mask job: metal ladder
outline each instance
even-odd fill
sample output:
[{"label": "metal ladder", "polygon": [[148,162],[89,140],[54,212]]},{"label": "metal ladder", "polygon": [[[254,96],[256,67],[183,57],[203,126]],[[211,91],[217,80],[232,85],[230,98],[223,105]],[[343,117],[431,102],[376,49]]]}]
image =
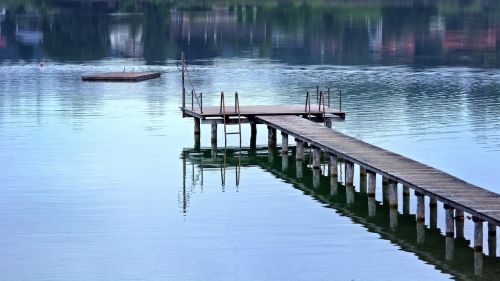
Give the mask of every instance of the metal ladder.
[{"label": "metal ladder", "polygon": [[239,147],[241,151],[241,116],[240,109],[238,92],[235,92],[234,114],[235,113],[237,113],[238,129],[238,131],[232,132],[228,132],[227,130],[227,126],[229,122],[230,124],[230,120],[226,113],[226,109],[224,96],[224,92],[221,92],[220,103],[220,114],[223,114],[224,129],[225,147],[227,147],[227,135],[230,135],[235,134],[239,135]]}]

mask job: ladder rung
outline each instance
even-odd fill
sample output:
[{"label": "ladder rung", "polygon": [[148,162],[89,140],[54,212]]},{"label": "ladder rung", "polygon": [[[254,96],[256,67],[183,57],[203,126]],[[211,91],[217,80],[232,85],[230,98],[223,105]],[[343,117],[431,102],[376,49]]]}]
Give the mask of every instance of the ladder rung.
[{"label": "ladder rung", "polygon": [[226,135],[233,134],[240,134],[240,132],[227,132]]}]

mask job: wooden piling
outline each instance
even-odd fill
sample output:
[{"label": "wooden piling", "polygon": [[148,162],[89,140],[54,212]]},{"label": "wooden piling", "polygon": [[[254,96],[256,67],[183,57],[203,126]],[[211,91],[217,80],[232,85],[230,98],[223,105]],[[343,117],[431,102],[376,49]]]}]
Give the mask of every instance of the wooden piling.
[{"label": "wooden piling", "polygon": [[390,180],[389,181],[388,185],[389,193],[389,208],[393,209],[397,209],[398,205],[398,197],[397,182]]},{"label": "wooden piling", "polygon": [[320,182],[321,172],[319,168],[317,169],[313,169],[313,188],[315,189],[319,188],[320,184]]},{"label": "wooden piling", "polygon": [[288,154],[283,154],[282,157],[282,172],[287,172],[288,168],[288,156],[289,158]]},{"label": "wooden piling", "polygon": [[211,126],[211,144],[217,146],[217,125],[216,123],[212,123]]},{"label": "wooden piling", "polygon": [[415,196],[417,197],[417,203],[416,218],[417,222],[424,222],[425,220],[425,202],[424,195],[418,192],[415,192]]},{"label": "wooden piling", "polygon": [[382,177],[382,201],[384,204],[387,203],[388,199],[388,187],[389,179],[387,177],[383,176]]},{"label": "wooden piling", "polygon": [[476,217],[473,217],[474,227],[474,251],[477,252],[482,253],[483,251],[483,221]]},{"label": "wooden piling", "polygon": [[488,255],[491,257],[496,257],[497,240],[496,233],[496,225],[492,223],[488,223]]},{"label": "wooden piling", "polygon": [[277,138],[276,133],[276,129],[270,126],[268,126],[268,146],[269,150],[275,150],[276,148]]},{"label": "wooden piling", "polygon": [[364,193],[363,194],[367,193],[367,172],[366,168],[360,166],[360,193]]},{"label": "wooden piling", "polygon": [[301,180],[303,177],[303,162],[300,160],[296,160],[296,175],[297,179]]},{"label": "wooden piling", "polygon": [[253,150],[254,149],[256,148],[257,130],[257,126],[256,122],[251,122],[250,125],[251,130],[250,141],[250,146]]},{"label": "wooden piling", "polygon": [[462,210],[456,209],[455,212],[455,220],[456,238],[464,238],[464,211]]},{"label": "wooden piling", "polygon": [[312,163],[313,169],[320,169],[321,163],[321,149],[316,147],[313,147],[313,165]]},{"label": "wooden piling", "polygon": [[437,201],[436,199],[431,197],[429,201],[429,227],[432,229],[436,229],[437,227],[437,213],[438,215],[437,208]]},{"label": "wooden piling", "polygon": [[445,259],[449,261],[453,260],[454,258],[454,246],[455,241],[454,237],[447,237],[449,236],[445,237]]},{"label": "wooden piling", "polygon": [[376,216],[376,203],[375,196],[369,196],[368,199],[368,215],[369,217],[373,217]]},{"label": "wooden piling", "polygon": [[283,155],[288,154],[288,134],[282,132],[281,134],[282,138],[282,153]]},{"label": "wooden piling", "polygon": [[346,160],[345,163],[345,164],[346,184],[345,182],[346,186],[353,186],[354,178],[354,163],[351,162]]},{"label": "wooden piling", "polygon": [[390,228],[393,229],[397,228],[398,226],[398,212],[397,208],[390,208],[389,212],[390,224]]},{"label": "wooden piling", "polygon": [[304,156],[304,142],[298,139],[296,139],[296,160],[298,161],[302,161]]},{"label": "wooden piling", "polygon": [[194,146],[196,150],[200,149],[200,131],[201,133],[200,126],[200,119],[198,118],[194,118]]},{"label": "wooden piling", "polygon": [[330,172],[330,176],[333,177],[337,178],[338,177],[338,173],[337,164],[338,166],[337,156],[333,154],[331,154],[329,155],[330,163],[329,168]]},{"label": "wooden piling", "polygon": [[474,227],[474,271],[476,275],[481,276],[483,271],[483,221],[477,217],[473,217]]},{"label": "wooden piling", "polygon": [[368,196],[370,198],[375,198],[376,188],[376,176],[375,172],[371,171],[368,171],[367,174]]},{"label": "wooden piling", "polygon": [[425,243],[425,226],[424,221],[419,221],[417,220],[416,224],[417,242],[419,244]]},{"label": "wooden piling", "polygon": [[444,206],[445,212],[445,216],[446,232],[446,236],[449,237],[454,237],[454,209],[450,206],[445,204]]},{"label": "wooden piling", "polygon": [[402,189],[403,195],[403,214],[407,214],[406,215],[410,214],[410,189],[408,186],[404,185],[403,186],[403,191]]}]

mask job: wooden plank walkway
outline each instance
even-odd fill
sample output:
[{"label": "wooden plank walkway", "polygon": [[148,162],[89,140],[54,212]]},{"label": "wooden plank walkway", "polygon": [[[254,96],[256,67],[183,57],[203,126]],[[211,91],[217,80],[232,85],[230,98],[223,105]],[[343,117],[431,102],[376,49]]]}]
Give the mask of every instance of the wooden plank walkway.
[{"label": "wooden plank walkway", "polygon": [[160,77],[160,72],[109,72],[107,73],[102,73],[85,75],[81,76],[83,81],[106,82],[137,82]]},{"label": "wooden plank walkway", "polygon": [[300,140],[359,165],[399,183],[401,183],[414,189],[418,192],[436,199],[457,209],[462,210],[480,219],[500,226],[500,195],[466,182],[447,173],[400,155],[370,144],[297,116],[267,116],[261,115],[256,117],[256,121],[268,125]]},{"label": "wooden plank walkway", "polygon": [[[309,113],[305,111],[305,105],[291,105],[266,105],[244,106],[240,107],[241,116],[248,118],[252,118],[258,115],[304,115]],[[186,108],[181,108],[186,115],[202,119],[213,117],[223,118],[219,106],[208,106],[203,108],[203,113],[197,108],[192,109]],[[325,108],[325,114],[332,116],[332,115],[345,118],[345,112],[332,108]],[[235,112],[234,106],[226,105],[226,115],[230,117],[238,116],[236,110]],[[316,116],[322,116],[323,112],[319,110],[317,105],[311,105],[311,115]]]}]

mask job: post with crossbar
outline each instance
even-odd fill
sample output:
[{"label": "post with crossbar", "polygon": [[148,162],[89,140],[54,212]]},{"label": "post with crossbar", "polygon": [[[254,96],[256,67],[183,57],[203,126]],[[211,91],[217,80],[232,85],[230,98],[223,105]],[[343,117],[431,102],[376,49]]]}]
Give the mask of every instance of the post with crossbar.
[{"label": "post with crossbar", "polygon": [[182,107],[184,110],[185,106],[185,57],[184,52],[181,52],[181,58],[182,66],[181,64],[182,70],[181,68],[182,78]]}]

